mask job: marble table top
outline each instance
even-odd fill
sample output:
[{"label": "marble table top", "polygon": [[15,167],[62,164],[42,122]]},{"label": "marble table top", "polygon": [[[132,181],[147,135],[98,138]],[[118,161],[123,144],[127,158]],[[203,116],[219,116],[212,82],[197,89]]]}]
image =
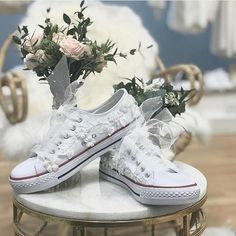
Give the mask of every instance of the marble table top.
[{"label": "marble table top", "polygon": [[[30,209],[51,215],[56,216],[81,220],[96,220],[100,221],[104,220],[121,220],[140,219],[165,215],[181,210],[189,206],[190,205],[180,206],[151,206],[143,205],[136,201],[128,191],[123,188],[112,183],[107,182],[99,178],[99,174],[98,170],[99,160],[97,159],[86,167],[71,181],[51,191],[32,194],[22,194],[14,196],[16,200]],[[177,166],[185,173],[195,178],[201,189],[200,199],[206,194],[207,186],[207,182],[203,174],[193,167],[180,162],[176,162]]]}]

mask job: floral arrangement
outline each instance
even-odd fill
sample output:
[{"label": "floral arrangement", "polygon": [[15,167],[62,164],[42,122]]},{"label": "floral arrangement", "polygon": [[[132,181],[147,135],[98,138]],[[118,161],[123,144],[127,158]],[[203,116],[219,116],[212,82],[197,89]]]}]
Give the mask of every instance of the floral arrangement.
[{"label": "floral arrangement", "polygon": [[[25,63],[28,70],[33,70],[41,80],[46,80],[52,73],[59,60],[64,56],[66,56],[70,75],[70,81],[71,83],[79,78],[85,79],[90,73],[99,73],[106,67],[108,62],[112,62],[116,63],[116,57],[121,57],[126,58],[128,54],[133,55],[140,49],[131,49],[129,53],[125,53],[119,52],[112,41],[108,39],[107,41],[100,44],[96,41],[91,40],[87,36],[88,29],[92,22],[90,18],[86,17],[84,13],[87,7],[84,4],[84,0],[80,4],[80,10],[75,12],[76,20],[73,22],[67,14],[63,14],[63,18],[65,25],[60,27],[56,24],[52,23],[49,17],[46,18],[45,25],[38,25],[43,31],[42,35],[30,34],[27,27],[28,26],[18,27],[18,34],[13,36],[14,42],[19,45]],[[48,16],[51,9],[47,9]]]},{"label": "floral arrangement", "polygon": [[140,105],[147,99],[160,96],[162,98],[163,104],[159,111],[156,112],[153,116],[154,116],[158,113],[165,108],[169,108],[168,109],[173,116],[176,116],[176,114],[180,114],[184,112],[185,112],[185,110],[186,102],[191,98],[194,91],[193,90],[189,90],[185,91],[182,87],[180,91],[174,90],[174,87],[169,83],[163,82],[165,83],[159,84],[146,84],[143,80],[136,77],[135,77],[131,79],[126,79],[130,82],[126,82],[128,83],[121,82],[118,84],[114,85],[114,90],[116,91],[121,88],[125,88],[129,94],[131,94],[136,100],[139,106]]}]

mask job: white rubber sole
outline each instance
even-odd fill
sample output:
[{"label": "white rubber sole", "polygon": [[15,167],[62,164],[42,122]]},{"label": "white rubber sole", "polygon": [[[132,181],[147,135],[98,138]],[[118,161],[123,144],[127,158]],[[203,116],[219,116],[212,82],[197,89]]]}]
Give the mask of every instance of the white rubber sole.
[{"label": "white rubber sole", "polygon": [[133,196],[136,200],[143,204],[152,205],[185,205],[193,203],[197,201],[199,197],[200,193],[198,186],[187,187],[179,188],[162,188],[160,187],[156,188],[139,185],[131,181],[127,178],[119,174],[114,170],[107,170],[100,168],[100,177],[108,181],[119,185],[127,189]]},{"label": "white rubber sole", "polygon": [[9,181],[16,193],[32,193],[42,191],[48,189],[57,185],[66,180],[77,173],[85,166],[111,149],[119,147],[121,140],[134,124],[130,124],[130,125],[124,128],[110,137],[106,139],[100,143],[91,148],[86,152],[80,155],[59,168],[60,169],[56,172],[47,173],[40,176],[35,177],[26,179],[16,180],[9,178]]}]

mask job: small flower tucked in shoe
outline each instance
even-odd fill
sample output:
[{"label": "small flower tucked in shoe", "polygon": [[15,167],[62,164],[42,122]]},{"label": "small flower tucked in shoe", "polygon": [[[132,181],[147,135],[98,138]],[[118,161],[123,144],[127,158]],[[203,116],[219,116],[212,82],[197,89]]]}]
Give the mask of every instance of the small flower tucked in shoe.
[{"label": "small flower tucked in shoe", "polygon": [[178,98],[174,92],[168,92],[170,93],[166,93],[164,98],[165,100],[165,104],[173,106],[175,105],[179,105],[179,101]]}]

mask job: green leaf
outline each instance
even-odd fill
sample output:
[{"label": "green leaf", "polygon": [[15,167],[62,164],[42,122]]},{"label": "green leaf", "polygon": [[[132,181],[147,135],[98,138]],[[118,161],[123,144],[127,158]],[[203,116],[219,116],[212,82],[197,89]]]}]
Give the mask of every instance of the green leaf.
[{"label": "green leaf", "polygon": [[146,48],[148,49],[153,47],[153,45],[150,45]]},{"label": "green leaf", "polygon": [[135,54],[136,50],[137,49],[132,49],[131,51],[130,49],[130,54],[133,55]]},{"label": "green leaf", "polygon": [[86,8],[87,10],[87,5],[85,8],[84,6],[81,10],[82,13]]},{"label": "green leaf", "polygon": [[58,25],[57,24],[52,27],[52,32],[53,32],[57,33],[58,31]]},{"label": "green leaf", "polygon": [[26,33],[28,34],[25,33],[25,34],[21,36],[21,39],[23,39],[30,34]]},{"label": "green leaf", "polygon": [[67,35],[74,35],[76,31],[76,29],[74,28],[72,28],[67,31]]},{"label": "green leaf", "polygon": [[43,29],[45,29],[45,27],[39,24],[38,25],[39,27]]},{"label": "green leaf", "polygon": [[113,56],[115,56],[118,50],[118,48],[116,48],[113,54]]},{"label": "green leaf", "polygon": [[32,47],[33,47],[38,43],[38,39],[33,43]]},{"label": "green leaf", "polygon": [[127,57],[127,55],[122,53],[120,53],[119,56],[126,59]]},{"label": "green leaf", "polygon": [[21,52],[23,56],[24,59],[25,57],[28,53],[22,46],[21,51]]},{"label": "green leaf", "polygon": [[69,26],[71,24],[71,20],[69,16],[68,15],[64,13],[63,16],[63,18],[64,22],[68,24]]},{"label": "green leaf", "polygon": [[19,26],[17,25],[18,32],[21,33],[21,30]]},{"label": "green leaf", "polygon": [[90,18],[88,18],[84,21],[87,26],[89,25],[91,21]]},{"label": "green leaf", "polygon": [[82,8],[85,2],[84,0],[82,2],[81,0],[80,7]]},{"label": "green leaf", "polygon": [[28,30],[27,26],[23,26],[22,29],[26,35],[27,33],[28,35]]},{"label": "green leaf", "polygon": [[171,92],[173,90],[173,86],[169,83],[165,83],[160,87],[166,90],[167,92]]},{"label": "green leaf", "polygon": [[15,43],[21,45],[21,39],[18,37],[14,35],[13,34],[12,38]]},{"label": "green leaf", "polygon": [[46,24],[50,23],[50,18],[46,18],[45,21]]},{"label": "green leaf", "polygon": [[48,35],[50,34],[51,29],[48,25],[44,30],[45,35],[49,36]]},{"label": "green leaf", "polygon": [[81,19],[84,17],[83,13],[81,12],[76,12],[73,14],[77,14],[78,18]]},{"label": "green leaf", "polygon": [[142,49],[141,48],[141,42],[139,42],[138,50]]}]

